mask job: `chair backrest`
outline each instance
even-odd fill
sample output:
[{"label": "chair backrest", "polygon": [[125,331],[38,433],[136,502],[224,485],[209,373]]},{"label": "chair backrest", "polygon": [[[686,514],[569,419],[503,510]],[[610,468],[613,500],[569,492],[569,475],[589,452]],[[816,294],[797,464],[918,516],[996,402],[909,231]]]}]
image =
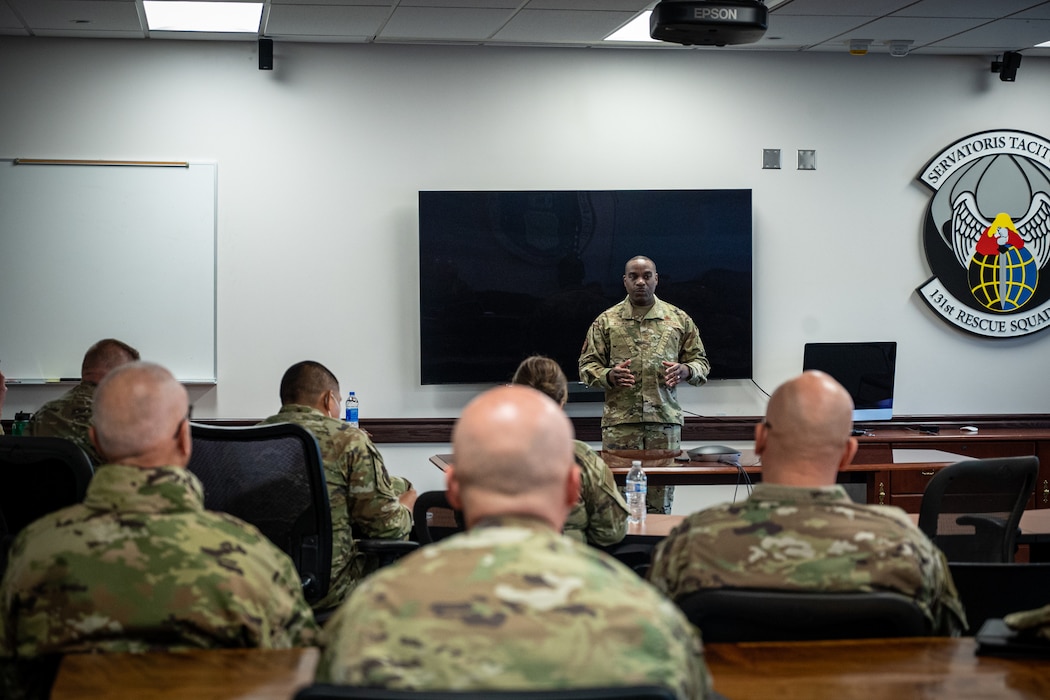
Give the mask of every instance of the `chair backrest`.
[{"label": "chair backrest", "polygon": [[948,561],[997,562],[1013,562],[1016,537],[1021,515],[1032,493],[1038,470],[1038,457],[1026,456],[963,461],[941,469],[929,482],[922,498],[918,526],[945,554]]},{"label": "chair backrest", "polygon": [[319,600],[327,594],[331,567],[332,545],[331,513],[320,452],[316,439],[308,430],[296,424],[282,423],[245,427],[210,426],[193,423],[191,427],[192,439],[192,455],[187,468],[199,478],[204,487],[206,508],[231,514],[255,526],[268,538],[291,557],[301,577],[304,595],[308,602]]},{"label": "chair backrest", "polygon": [[601,548],[608,554],[630,568],[644,580],[651,566],[657,540],[649,542],[640,541],[627,537],[624,541]]},{"label": "chair backrest", "polygon": [[429,544],[438,541],[465,529],[465,525],[462,513],[452,508],[447,499],[446,491],[427,491],[417,497],[413,510],[414,523],[413,528],[413,539],[421,545]]},{"label": "chair backrest", "polygon": [[966,635],[974,635],[988,619],[1002,618],[1008,613],[1039,608],[1050,603],[1050,563],[950,562],[949,566],[956,589],[965,610],[968,624]]},{"label": "chair backrest", "polygon": [[442,691],[381,689],[325,684],[317,684],[301,689],[295,696],[295,700],[460,700],[490,698],[494,700],[674,700],[677,696],[671,689],[659,686],[633,686],[514,691],[510,690],[495,691],[488,690]]},{"label": "chair backrest", "polygon": [[0,436],[0,534],[15,535],[34,520],[56,510],[82,501],[93,474],[91,461],[81,448],[68,439],[53,437]]},{"label": "chair backrest", "polygon": [[700,629],[705,642],[784,641],[925,636],[931,634],[931,623],[912,599],[901,594],[889,592],[828,593],[824,592],[792,592],[751,589],[706,589],[686,595],[676,601],[689,620]]}]

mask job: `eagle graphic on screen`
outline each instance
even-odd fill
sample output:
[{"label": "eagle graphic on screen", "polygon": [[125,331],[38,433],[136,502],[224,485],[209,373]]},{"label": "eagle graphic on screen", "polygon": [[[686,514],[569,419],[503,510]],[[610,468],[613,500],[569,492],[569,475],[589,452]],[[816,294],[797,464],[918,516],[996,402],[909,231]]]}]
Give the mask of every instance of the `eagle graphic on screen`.
[{"label": "eagle graphic on screen", "polygon": [[1039,272],[1050,258],[1050,198],[1043,192],[1036,193],[1023,219],[1016,225],[1007,213],[1001,212],[990,222],[979,211],[974,193],[965,190],[953,202],[952,225],[952,247],[959,264],[967,270],[970,290],[976,300],[983,308],[996,312],[1011,312],[1022,308],[1032,297],[1038,284]]}]

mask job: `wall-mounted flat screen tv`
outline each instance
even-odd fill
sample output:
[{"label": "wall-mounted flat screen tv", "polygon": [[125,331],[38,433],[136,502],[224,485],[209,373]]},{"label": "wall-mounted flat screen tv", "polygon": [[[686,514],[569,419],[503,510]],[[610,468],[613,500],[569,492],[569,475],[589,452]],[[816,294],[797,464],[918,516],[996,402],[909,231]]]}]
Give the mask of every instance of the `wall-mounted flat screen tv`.
[{"label": "wall-mounted flat screen tv", "polygon": [[637,254],[654,260],[659,277],[656,296],[687,311],[697,324],[712,366],[711,379],[750,379],[752,374],[752,191],[736,190],[419,191],[420,351],[422,384],[495,383],[508,381],[522,358],[539,353],[557,360],[570,381],[570,391],[581,391],[577,362],[587,329],[598,314],[627,297],[622,278],[626,261]]},{"label": "wall-mounted flat screen tv", "polygon": [[888,420],[892,419],[895,374],[896,342],[890,341],[864,342],[807,343],[804,347],[803,370],[821,370],[832,376],[849,392],[854,404],[853,418],[854,422]]}]

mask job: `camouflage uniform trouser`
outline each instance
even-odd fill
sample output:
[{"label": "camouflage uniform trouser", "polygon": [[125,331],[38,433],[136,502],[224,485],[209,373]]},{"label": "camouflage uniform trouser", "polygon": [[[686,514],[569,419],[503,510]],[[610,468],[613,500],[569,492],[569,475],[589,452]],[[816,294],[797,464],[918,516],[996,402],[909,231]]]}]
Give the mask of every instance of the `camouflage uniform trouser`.
[{"label": "camouflage uniform trouser", "polygon": [[[681,426],[677,424],[655,423],[636,423],[602,427],[602,450],[640,450],[647,449],[676,450],[680,448]],[[647,512],[652,513],[671,514],[674,495],[674,486],[649,486],[647,490]]]}]

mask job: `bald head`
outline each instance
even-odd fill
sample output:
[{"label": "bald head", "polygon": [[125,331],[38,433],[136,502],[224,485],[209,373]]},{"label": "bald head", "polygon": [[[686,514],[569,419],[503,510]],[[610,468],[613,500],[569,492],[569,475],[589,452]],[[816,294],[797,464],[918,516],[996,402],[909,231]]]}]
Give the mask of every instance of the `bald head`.
[{"label": "bald head", "polygon": [[536,516],[547,521],[560,530],[571,506],[578,498],[579,476],[574,460],[573,431],[571,423],[558,404],[537,390],[522,386],[498,387],[482,394],[469,403],[462,413],[453,431],[453,467],[447,474],[450,500],[458,500],[465,514],[468,526],[485,517],[513,514]]},{"label": "bald head", "polygon": [[88,349],[82,362],[81,376],[83,381],[98,383],[112,370],[122,365],[139,360],[140,356],[139,352],[128,344],[114,338],[107,338],[97,342]]},{"label": "bald head", "polygon": [[110,462],[146,467],[171,465],[185,466],[189,458],[188,393],[166,369],[156,364],[137,362],[120,366],[109,373],[100,383],[95,395],[91,431],[92,438],[100,452]]},{"label": "bald head", "polygon": [[818,371],[809,371],[779,386],[768,402],[765,422],[756,426],[756,450],[762,457],[763,481],[800,486],[825,486],[835,482],[837,471],[851,461],[857,449],[857,441],[851,437],[853,403],[847,391],[829,375]]}]

